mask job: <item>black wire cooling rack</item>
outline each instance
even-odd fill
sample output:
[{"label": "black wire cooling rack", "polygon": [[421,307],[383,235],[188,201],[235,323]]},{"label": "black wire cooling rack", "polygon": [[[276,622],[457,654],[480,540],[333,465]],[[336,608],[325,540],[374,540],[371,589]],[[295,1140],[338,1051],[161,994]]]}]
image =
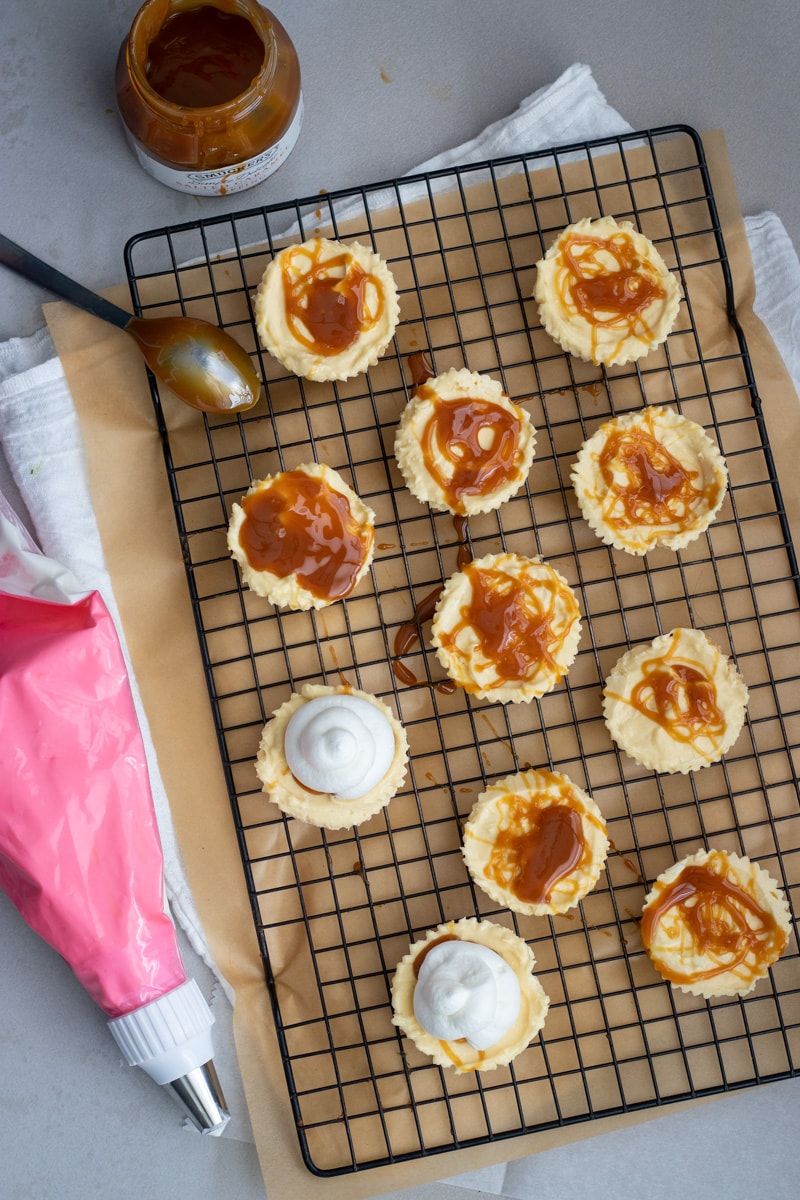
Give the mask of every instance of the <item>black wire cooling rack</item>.
[{"label": "black wire cooling rack", "polygon": [[[795,911],[800,878],[797,766],[800,755],[798,573],[749,357],[735,314],[729,267],[701,142],[692,129],[670,127],[338,192],[144,233],[130,241],[125,256],[136,311],[144,315],[183,311],[211,317],[229,329],[260,362],[268,399],[240,418],[173,417],[151,383],[224,768],[302,1153],[313,1173],[338,1174],[727,1091],[796,1074],[800,1053],[800,978],[797,939],[749,997],[705,1002],[672,989],[655,973],[642,949],[638,923],[645,889],[670,863],[700,847],[725,848],[757,859],[783,886]],[[584,614],[580,652],[565,682],[540,701],[503,707],[446,689],[426,627],[397,668],[394,638],[420,602],[454,570],[465,539],[474,556],[503,549],[542,556],[574,585]],[[510,1067],[459,1077],[420,1055],[390,1023],[389,986],[394,967],[414,939],[444,920],[477,915],[510,926],[530,943],[551,1005],[544,1031]],[[568,480],[577,449],[602,420],[645,403],[669,403],[707,429],[727,458],[731,490],[718,519],[689,549],[634,558],[602,546],[580,516]],[[405,723],[411,750],[407,782],[385,812],[353,831],[330,834],[283,817],[258,789],[253,763],[264,721],[302,683],[345,681],[385,698]],[[320,233],[371,244],[388,260],[401,292],[401,319],[392,348],[368,374],[343,384],[309,384],[288,374],[256,345],[250,296],[276,246]],[[337,468],[375,511],[377,552],[370,574],[350,599],[318,613],[282,612],[242,588],[224,541],[230,507],[258,477],[314,458]],[[572,914],[550,919],[516,917],[473,888],[460,856],[461,824],[486,784],[526,766],[551,766],[591,792],[607,819],[613,849],[601,882]],[[497,512],[471,519],[466,530],[415,501],[403,486],[392,453],[395,426],[412,388],[408,356],[423,350],[437,371],[464,366],[496,375],[538,429],[537,453],[526,488]],[[601,213],[632,221],[655,242],[683,288],[681,314],[667,342],[634,367],[600,369],[564,355],[542,330],[531,296],[535,264],[565,223]],[[673,628],[699,626],[737,663],[751,691],[746,728],[724,761],[689,776],[655,775],[616,752],[601,719],[601,682],[623,650]]]}]

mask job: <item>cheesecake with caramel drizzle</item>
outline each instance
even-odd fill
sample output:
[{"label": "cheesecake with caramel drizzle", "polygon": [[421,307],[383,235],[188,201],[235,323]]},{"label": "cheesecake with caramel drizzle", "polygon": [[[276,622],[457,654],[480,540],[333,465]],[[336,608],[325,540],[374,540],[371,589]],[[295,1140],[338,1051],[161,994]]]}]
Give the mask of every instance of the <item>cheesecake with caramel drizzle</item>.
[{"label": "cheesecake with caramel drizzle", "polygon": [[535,451],[536,432],[526,411],[507,397],[500,382],[487,375],[455,368],[423,382],[406,405],[398,426],[394,446],[396,460],[409,490],[419,500],[437,510],[467,517],[496,509],[519,490],[528,474]]},{"label": "cheesecake with caramel drizzle", "polygon": [[393,336],[399,316],[397,288],[389,268],[378,254],[357,242],[347,244],[319,237],[281,249],[267,266],[254,297],[255,323],[263,346],[290,372],[313,381],[345,380],[363,372],[376,363]]},{"label": "cheesecake with caramel drizzle", "polygon": [[244,584],[277,606],[298,610],[320,609],[350,595],[367,572],[374,554],[374,513],[336,471],[324,464],[308,463],[254,482],[240,503],[233,503],[227,538],[229,550],[238,563]]},{"label": "cheesecake with caramel drizzle", "polygon": [[603,692],[603,713],[610,735],[621,749],[643,767],[662,773],[687,773],[717,762],[733,746],[743,726],[749,691],[734,665],[699,629],[678,628],[622,655],[605,681]]},{"label": "cheesecake with caramel drizzle", "polygon": [[789,908],[781,889],[764,869],[747,858],[718,850],[700,851],[680,861],[659,876],[645,899],[641,923],[642,944],[656,969],[669,983],[685,992],[704,997],[747,995],[784,951],[791,931]]},{"label": "cheesecake with caramel drizzle", "polygon": [[606,421],[581,447],[570,475],[581,513],[603,542],[634,555],[642,555],[659,546],[678,551],[704,532],[715,518],[725,498],[728,477],[725,460],[701,427],[668,407],[653,406]]},{"label": "cheesecake with caramel drizzle", "polygon": [[577,598],[567,582],[551,566],[540,559],[501,552],[473,560],[446,581],[433,616],[431,639],[439,660],[452,681],[477,698],[504,703],[526,701],[549,692],[565,676],[577,653],[581,627]]},{"label": "cheesecake with caramel drizzle", "polygon": [[494,900],[517,913],[540,916],[563,913],[574,907],[597,884],[608,854],[606,823],[595,801],[563,774],[544,769],[530,770],[500,779],[479,796],[464,827],[462,853],[473,880]]},{"label": "cheesecake with caramel drizzle", "polygon": [[665,341],[676,320],[680,303],[680,288],[653,243],[627,222],[608,216],[593,220],[586,218],[565,228],[538,263],[534,294],[544,328],[564,350],[584,360],[607,366],[635,361]]}]

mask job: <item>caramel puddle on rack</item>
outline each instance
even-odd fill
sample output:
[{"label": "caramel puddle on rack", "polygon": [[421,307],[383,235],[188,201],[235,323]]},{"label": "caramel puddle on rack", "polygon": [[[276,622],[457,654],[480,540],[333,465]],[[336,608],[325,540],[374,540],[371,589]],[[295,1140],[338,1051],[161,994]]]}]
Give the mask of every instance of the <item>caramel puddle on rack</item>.
[{"label": "caramel puddle on rack", "polygon": [[462,515],[454,515],[453,520],[456,536],[459,546],[457,554],[457,566],[459,570],[463,569],[473,558],[469,536],[468,526],[466,517]]},{"label": "caramel puddle on rack", "polygon": [[418,388],[435,376],[435,370],[427,352],[420,350],[411,353],[406,360],[414,389]]},{"label": "caramel puddle on rack", "polygon": [[410,686],[415,685],[419,682],[414,674],[401,660],[416,642],[421,641],[420,626],[432,618],[444,585],[440,583],[415,606],[413,618],[400,626],[395,636],[395,657],[392,662],[393,672],[399,681]]}]

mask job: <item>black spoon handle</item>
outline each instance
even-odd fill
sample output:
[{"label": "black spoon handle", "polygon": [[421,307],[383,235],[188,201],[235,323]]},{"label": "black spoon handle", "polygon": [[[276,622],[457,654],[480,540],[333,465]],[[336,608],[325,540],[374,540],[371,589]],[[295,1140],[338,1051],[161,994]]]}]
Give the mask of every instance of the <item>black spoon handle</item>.
[{"label": "black spoon handle", "polygon": [[124,330],[132,318],[132,314],[117,306],[73,280],[0,233],[0,262],[20,275],[103,320]]}]

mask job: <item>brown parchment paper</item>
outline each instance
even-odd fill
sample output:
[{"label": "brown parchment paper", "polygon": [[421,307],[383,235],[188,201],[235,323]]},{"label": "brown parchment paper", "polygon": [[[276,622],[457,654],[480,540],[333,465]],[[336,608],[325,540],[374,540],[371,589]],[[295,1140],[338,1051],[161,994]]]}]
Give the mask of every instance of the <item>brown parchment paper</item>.
[{"label": "brown parchment paper", "polygon": [[[61,303],[46,306],[46,317],[74,397],[84,434],[91,489],[107,560],[144,706],[147,712],[189,879],[215,960],[236,993],[234,1024],[238,1056],[267,1191],[286,1200],[319,1192],[331,1197],[367,1197],[474,1169],[659,1116],[659,1109],[583,1122],[575,1126],[333,1178],[316,1178],[302,1164],[289,1103],[219,756],[158,434],[139,354],[128,337]],[[795,533],[800,529],[800,486],[793,448],[800,444],[800,404],[769,335],[751,311],[754,286],[748,248],[722,134],[714,133],[703,137],[744,327],[769,428],[789,520]],[[166,395],[169,425],[191,447],[196,416]],[[116,288],[111,298],[127,306],[127,287]]]}]

